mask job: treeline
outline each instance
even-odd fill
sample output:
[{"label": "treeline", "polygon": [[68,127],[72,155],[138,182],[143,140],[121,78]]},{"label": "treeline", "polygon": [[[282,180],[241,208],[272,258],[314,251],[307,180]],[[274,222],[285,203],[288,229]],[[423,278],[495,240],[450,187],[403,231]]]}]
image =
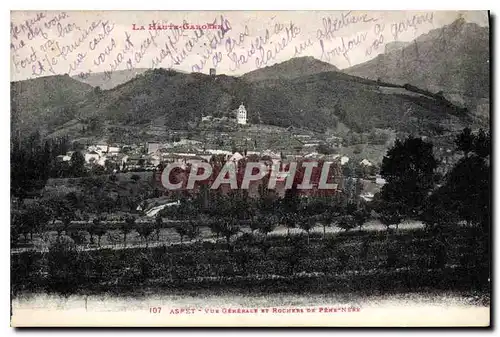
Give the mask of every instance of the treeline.
[{"label": "treeline", "polygon": [[[36,132],[27,137],[21,138],[16,136],[11,139],[11,151],[10,155],[11,163],[11,195],[22,199],[34,193],[35,194],[43,188],[49,178],[72,178],[101,175],[112,172],[116,168],[116,164],[110,161],[103,167],[96,165],[89,169],[85,164],[85,158],[82,153],[82,145],[77,142],[70,142],[68,137],[64,137],[53,139],[47,139],[43,140],[40,133]],[[57,156],[66,155],[69,151],[73,152],[69,160],[57,160]]]},{"label": "treeline", "polygon": [[70,149],[70,144],[68,138],[61,138],[54,140],[42,140],[40,133],[36,132],[26,137],[13,136],[11,140],[11,151],[10,155],[11,167],[11,195],[18,197],[25,197],[30,193],[42,189],[49,177],[57,175],[57,169],[55,158],[59,155],[66,154]]}]

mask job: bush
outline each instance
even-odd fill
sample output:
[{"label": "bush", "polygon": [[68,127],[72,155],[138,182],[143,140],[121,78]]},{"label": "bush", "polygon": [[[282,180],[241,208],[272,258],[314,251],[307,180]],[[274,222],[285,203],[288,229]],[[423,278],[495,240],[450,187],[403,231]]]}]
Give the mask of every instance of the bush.
[{"label": "bush", "polygon": [[349,261],[350,256],[349,255],[343,247],[338,247],[335,253],[335,256],[338,263],[338,265],[337,270],[340,272],[344,271],[347,268]]},{"label": "bush", "polygon": [[386,267],[391,268],[396,267],[397,264],[399,259],[399,253],[397,249],[393,245],[389,244],[388,244],[386,248]]},{"label": "bush", "polygon": [[48,266],[48,290],[58,292],[64,294],[74,293],[78,288],[85,285],[86,283],[82,276],[82,269],[79,262],[79,254],[74,243],[68,240],[59,240],[59,241],[50,246],[47,256]]},{"label": "bush", "polygon": [[69,236],[70,236],[73,241],[76,245],[80,245],[86,243],[87,241],[87,236],[86,232],[82,231],[72,231]]},{"label": "bush", "polygon": [[238,246],[250,246],[254,244],[255,240],[255,238],[253,234],[249,233],[243,233],[242,235],[238,237],[235,241],[235,245]]}]

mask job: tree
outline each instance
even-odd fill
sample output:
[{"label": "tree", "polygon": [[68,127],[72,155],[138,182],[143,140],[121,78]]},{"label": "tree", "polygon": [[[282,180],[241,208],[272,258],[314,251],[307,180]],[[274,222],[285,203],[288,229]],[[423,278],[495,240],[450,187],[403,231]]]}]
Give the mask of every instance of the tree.
[{"label": "tree", "polygon": [[259,230],[260,226],[260,217],[256,216],[254,216],[250,221],[249,226],[253,235],[255,232],[255,231]]},{"label": "tree", "polygon": [[450,225],[458,223],[459,219],[455,212],[445,205],[447,196],[443,194],[444,189],[439,189],[434,193],[426,199],[421,213],[418,218],[425,224],[427,230],[433,231],[440,228],[443,225]]},{"label": "tree", "polygon": [[77,151],[72,154],[70,161],[70,168],[72,176],[77,177],[81,177],[85,175],[86,171],[84,166],[85,164],[85,159],[82,153],[78,151]]},{"label": "tree", "polygon": [[290,237],[290,229],[296,228],[299,222],[299,216],[298,214],[294,212],[289,212],[291,213],[287,213],[282,217],[282,221],[285,226],[286,226],[287,230],[287,237]]},{"label": "tree", "polygon": [[195,240],[200,234],[200,229],[196,222],[194,221],[189,221],[189,225],[188,226],[186,236],[191,240]]},{"label": "tree", "polygon": [[323,229],[323,239],[327,238],[326,237],[326,227],[327,227],[331,226],[332,222],[336,220],[339,215],[339,213],[332,209],[327,209],[327,210],[317,216],[317,221],[322,225]]},{"label": "tree", "polygon": [[381,170],[381,175],[387,182],[382,189],[381,194],[381,198],[384,202],[391,203],[400,203],[404,205],[404,210],[411,214],[415,213],[419,209],[431,188],[433,188],[435,177],[434,171],[437,166],[437,162],[433,154],[433,147],[432,143],[426,142],[419,138],[410,137],[403,141],[397,139],[395,144],[387,153],[383,160]]},{"label": "tree", "polygon": [[[11,178],[11,194],[16,197],[22,199],[26,197],[29,192],[39,192],[45,185],[52,171],[53,162],[55,157],[61,153],[57,141],[48,140],[43,142],[40,134],[38,131],[30,135],[23,135],[22,139],[18,135],[14,135],[11,139],[11,149],[10,154],[11,168],[10,172]],[[17,103],[13,102],[14,106]]]},{"label": "tree", "polygon": [[147,224],[142,224],[137,226],[136,230],[144,241],[146,241],[146,248],[148,247],[149,237],[152,233],[153,233],[154,229],[153,225],[146,223]]},{"label": "tree", "polygon": [[486,158],[490,155],[491,151],[491,139],[490,134],[485,132],[484,130],[480,129],[474,139],[473,144],[473,150],[475,154],[481,158]]},{"label": "tree", "polygon": [[93,219],[89,227],[88,228],[88,232],[90,236],[90,243],[93,244],[94,244],[94,235],[96,235],[97,228],[100,226],[101,221],[99,217]]},{"label": "tree", "polygon": [[402,220],[405,213],[403,205],[400,203],[382,203],[377,209],[378,217],[381,223],[385,225],[388,231],[389,231],[391,225],[396,225],[396,229],[398,229],[399,224]]},{"label": "tree", "polygon": [[275,216],[261,216],[259,221],[260,225],[258,229],[265,236],[264,239],[268,237],[266,236],[276,228],[276,226],[277,220]]},{"label": "tree", "polygon": [[65,213],[67,214],[62,215],[61,221],[61,225],[60,225],[56,227],[57,235],[57,239],[59,242],[62,234],[62,232],[65,232],[66,235],[70,234],[68,233],[69,225],[70,227],[72,221],[74,218],[74,214],[69,213]]},{"label": "tree", "polygon": [[294,183],[291,188],[285,191],[285,195],[282,202],[282,207],[285,214],[295,212],[297,212],[298,209],[300,204],[299,193],[297,188],[297,184]]},{"label": "tree", "polygon": [[359,208],[354,212],[354,220],[358,226],[360,231],[362,230],[362,227],[370,217],[370,213],[366,205],[362,204],[361,204]]},{"label": "tree", "polygon": [[188,229],[182,224],[180,225],[174,227],[174,228],[177,233],[180,237],[180,243],[182,246],[184,237],[188,235]]},{"label": "tree", "polygon": [[211,219],[211,221],[209,223],[209,227],[212,233],[215,234],[216,238],[218,239],[221,235],[222,231],[222,227],[220,223],[221,222],[216,219]]},{"label": "tree", "polygon": [[479,224],[488,226],[491,213],[490,196],[490,168],[484,160],[478,156],[472,155],[460,160],[446,177],[445,185],[440,189],[440,193],[443,197],[447,209],[452,210],[462,219],[469,224]]},{"label": "tree", "polygon": [[86,237],[85,232],[76,230],[73,230],[69,232],[69,235],[75,244],[78,245],[84,244],[86,241]]},{"label": "tree", "polygon": [[307,236],[307,244],[309,244],[310,231],[316,226],[316,219],[308,217],[309,218],[302,217],[301,221],[299,222],[299,226],[302,230],[306,232]]},{"label": "tree", "polygon": [[239,233],[240,229],[238,225],[236,220],[233,218],[226,218],[222,220],[221,225],[221,230],[220,232],[222,235],[226,240],[229,250],[232,251],[232,247],[230,244],[231,237]]},{"label": "tree", "polygon": [[127,243],[126,241],[127,239],[127,235],[134,230],[136,219],[134,216],[127,216],[125,219],[125,220],[121,225],[120,229],[123,234],[123,240],[124,246],[125,248]]},{"label": "tree", "polygon": [[338,227],[346,231],[346,232],[352,229],[356,226],[353,216],[349,215],[343,215],[345,216],[340,216],[338,221],[337,224]]},{"label": "tree", "polygon": [[299,264],[302,257],[307,254],[307,248],[302,237],[295,237],[291,239],[291,245],[287,251],[286,258],[288,262],[289,266],[289,275],[293,275],[298,264]]},{"label": "tree", "polygon": [[163,220],[160,214],[157,214],[155,220],[155,230],[157,241],[161,240],[160,239],[160,232],[163,227]]},{"label": "tree", "polygon": [[334,153],[334,150],[332,148],[327,145],[323,143],[322,143],[318,145],[316,149],[317,152],[324,155],[329,155]]},{"label": "tree", "polygon": [[107,229],[105,227],[101,222],[95,229],[95,235],[97,235],[98,239],[98,246],[101,247],[101,240],[103,236],[107,233]]},{"label": "tree", "polygon": [[30,235],[30,239],[33,240],[33,234],[42,231],[43,229],[50,219],[50,211],[44,204],[39,202],[34,203],[29,205],[23,213],[22,220],[23,226]]},{"label": "tree", "polygon": [[456,137],[455,142],[456,146],[458,150],[463,152],[466,157],[468,156],[469,152],[473,151],[474,145],[474,138],[475,138],[472,132],[471,128],[467,127]]},{"label": "tree", "polygon": [[462,151],[464,155],[445,177],[443,185],[429,196],[424,210],[421,215],[421,219],[429,226],[434,227],[441,223],[449,224],[464,220],[470,225],[480,225],[484,230],[485,234],[489,234],[489,228],[491,212],[490,195],[490,182],[491,178],[489,159],[491,148],[490,134],[485,132],[481,128],[476,135],[471,132],[470,128],[465,128],[455,141],[458,150]]}]

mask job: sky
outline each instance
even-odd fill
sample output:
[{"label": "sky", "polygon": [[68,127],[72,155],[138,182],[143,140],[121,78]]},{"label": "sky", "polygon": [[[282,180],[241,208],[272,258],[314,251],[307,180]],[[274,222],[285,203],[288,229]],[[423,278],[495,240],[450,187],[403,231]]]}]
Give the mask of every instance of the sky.
[{"label": "sky", "polygon": [[108,78],[117,70],[140,68],[171,68],[187,72],[209,73],[210,68],[215,68],[218,74],[237,75],[285,61],[293,57],[308,56],[330,63],[341,69],[364,62],[383,52],[385,44],[395,41],[410,41],[432,30],[451,23],[460,17],[483,26],[488,26],[488,15],[485,11],[275,11],[67,11],[11,11],[11,81],[61,74],[87,76],[91,73],[105,72]]}]

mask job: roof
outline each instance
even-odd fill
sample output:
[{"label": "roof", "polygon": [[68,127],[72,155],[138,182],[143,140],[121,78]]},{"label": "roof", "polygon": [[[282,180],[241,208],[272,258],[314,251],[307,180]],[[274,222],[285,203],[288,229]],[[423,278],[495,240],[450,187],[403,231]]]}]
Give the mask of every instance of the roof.
[{"label": "roof", "polygon": [[230,157],[230,159],[228,160],[233,161],[238,161],[242,159],[243,158],[245,158],[240,153],[236,152]]},{"label": "roof", "polygon": [[369,160],[365,159],[364,159],[359,163],[362,165],[368,166],[372,166],[373,165]]}]

